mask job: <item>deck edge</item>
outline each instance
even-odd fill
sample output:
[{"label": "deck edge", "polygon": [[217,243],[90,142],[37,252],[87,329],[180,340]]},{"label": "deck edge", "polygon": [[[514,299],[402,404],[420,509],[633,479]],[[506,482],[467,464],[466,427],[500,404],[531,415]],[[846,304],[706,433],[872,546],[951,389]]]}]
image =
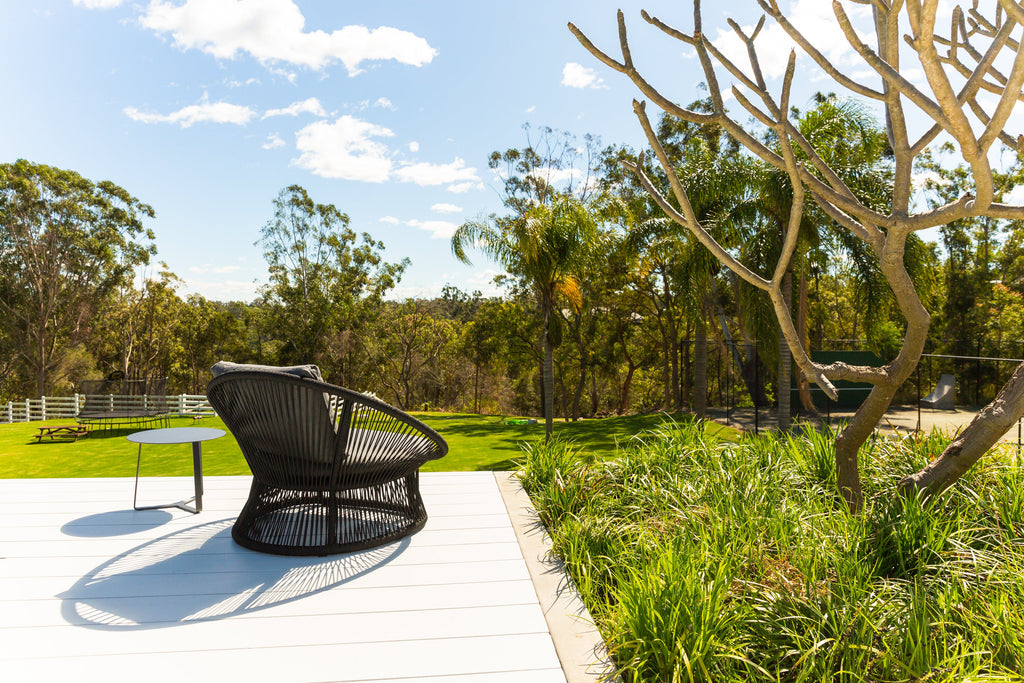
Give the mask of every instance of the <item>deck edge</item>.
[{"label": "deck edge", "polygon": [[559,660],[568,683],[589,683],[620,680],[614,673],[614,667],[603,640],[560,559],[550,553],[551,541],[527,494],[512,472],[494,472],[494,477],[506,508],[535,589]]}]

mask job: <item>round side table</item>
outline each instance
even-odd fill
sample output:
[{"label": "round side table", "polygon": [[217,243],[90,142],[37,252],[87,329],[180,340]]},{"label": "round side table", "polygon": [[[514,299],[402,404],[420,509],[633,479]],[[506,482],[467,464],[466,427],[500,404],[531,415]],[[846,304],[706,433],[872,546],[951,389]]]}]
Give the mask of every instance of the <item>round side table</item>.
[{"label": "round side table", "polygon": [[[148,510],[175,507],[194,514],[202,512],[202,496],[203,492],[201,446],[202,442],[219,438],[226,434],[225,430],[210,428],[184,427],[186,428],[165,428],[141,431],[126,436],[127,440],[139,444],[133,506],[135,510]],[[194,478],[194,494],[192,498],[174,503],[141,507],[137,505],[138,482],[139,482],[142,448],[142,444],[183,444],[192,443]],[[187,504],[194,501],[195,506],[191,507]]]}]

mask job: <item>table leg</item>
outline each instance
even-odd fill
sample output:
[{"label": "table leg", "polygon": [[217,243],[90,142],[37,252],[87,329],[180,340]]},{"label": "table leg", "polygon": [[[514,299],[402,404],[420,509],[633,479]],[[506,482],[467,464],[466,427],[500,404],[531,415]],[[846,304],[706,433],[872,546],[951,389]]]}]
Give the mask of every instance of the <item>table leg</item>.
[{"label": "table leg", "polygon": [[135,489],[133,500],[133,507],[136,511],[140,509],[137,505],[137,497],[139,478],[140,471],[141,459],[142,444],[140,442],[138,449],[136,474]]},{"label": "table leg", "polygon": [[[195,498],[170,504],[147,506],[137,506],[137,497],[141,459],[142,443],[139,444],[135,488],[135,495],[133,499],[133,508],[138,511],[171,508],[177,508],[193,514],[198,514],[202,509],[201,497],[203,492],[201,454],[201,442],[192,442],[194,473],[194,480]],[[195,506],[191,507],[187,503],[195,501]]]},{"label": "table leg", "polygon": [[203,478],[202,469],[202,465],[201,442],[192,442],[192,447],[194,471],[195,509],[197,513],[202,511]]}]

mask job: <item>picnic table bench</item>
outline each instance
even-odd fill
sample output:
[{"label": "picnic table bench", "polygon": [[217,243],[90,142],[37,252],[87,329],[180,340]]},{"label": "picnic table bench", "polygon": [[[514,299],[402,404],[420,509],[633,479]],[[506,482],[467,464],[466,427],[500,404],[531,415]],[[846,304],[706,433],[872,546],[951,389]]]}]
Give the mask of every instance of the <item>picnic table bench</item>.
[{"label": "picnic table bench", "polygon": [[39,443],[46,436],[50,437],[51,441],[57,436],[73,436],[76,442],[80,436],[87,436],[89,432],[88,425],[44,425],[38,427],[40,433],[36,435]]}]

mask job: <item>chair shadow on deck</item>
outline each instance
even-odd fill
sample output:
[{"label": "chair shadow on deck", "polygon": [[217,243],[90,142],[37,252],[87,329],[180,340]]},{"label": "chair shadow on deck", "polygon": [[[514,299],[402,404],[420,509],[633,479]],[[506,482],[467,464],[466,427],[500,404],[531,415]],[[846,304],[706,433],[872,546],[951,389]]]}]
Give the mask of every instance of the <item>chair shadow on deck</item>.
[{"label": "chair shadow on deck", "polygon": [[410,546],[408,537],[393,543],[363,551],[325,557],[276,556],[250,551],[235,544],[230,536],[234,517],[179,530],[142,544],[97,566],[62,594],[62,616],[70,625],[114,631],[154,629],[241,616],[301,599],[336,587],[364,575],[391,562]]}]

